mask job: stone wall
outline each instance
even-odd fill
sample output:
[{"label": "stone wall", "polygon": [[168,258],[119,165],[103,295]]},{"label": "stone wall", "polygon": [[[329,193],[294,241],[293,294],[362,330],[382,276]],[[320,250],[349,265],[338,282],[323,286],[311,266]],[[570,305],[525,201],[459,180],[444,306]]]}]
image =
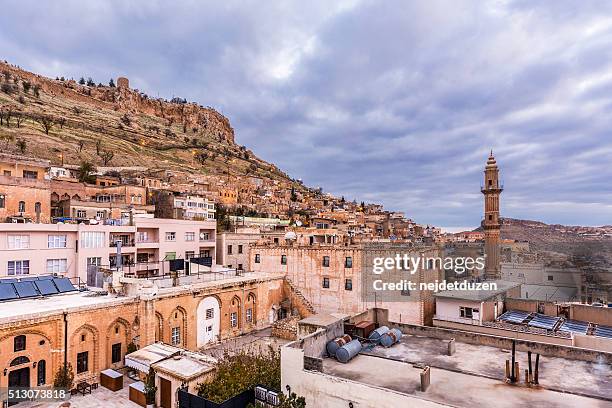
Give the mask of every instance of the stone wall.
[{"label": "stone wall", "polygon": [[495,347],[505,349],[511,349],[514,340],[518,351],[530,351],[546,356],[558,357],[585,361],[598,362],[606,362],[612,365],[612,353],[592,350],[573,346],[525,340],[467,331],[442,328],[387,322],[388,327],[396,327],[406,334],[416,335],[448,340],[455,338],[458,342]]}]

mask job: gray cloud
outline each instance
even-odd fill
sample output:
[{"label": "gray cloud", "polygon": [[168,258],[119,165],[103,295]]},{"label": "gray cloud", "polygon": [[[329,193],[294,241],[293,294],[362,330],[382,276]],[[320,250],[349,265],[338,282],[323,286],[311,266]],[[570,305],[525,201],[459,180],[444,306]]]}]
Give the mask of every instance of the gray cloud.
[{"label": "gray cloud", "polygon": [[379,201],[421,222],[447,226],[478,225],[481,216],[482,198],[479,193],[483,167],[489,148],[495,149],[505,184],[501,211],[507,216],[571,224],[612,224],[612,139],[609,135],[612,79],[612,32],[611,3],[603,1],[490,1],[375,2],[371,1],[269,2],[93,2],[61,1],[45,3],[21,0],[3,3],[10,12],[0,14],[0,57],[47,76],[90,76],[105,83],[111,76],[126,75],[136,87],[154,96],[180,96],[218,109],[229,116],[237,132],[237,140],[298,178],[350,199]]}]

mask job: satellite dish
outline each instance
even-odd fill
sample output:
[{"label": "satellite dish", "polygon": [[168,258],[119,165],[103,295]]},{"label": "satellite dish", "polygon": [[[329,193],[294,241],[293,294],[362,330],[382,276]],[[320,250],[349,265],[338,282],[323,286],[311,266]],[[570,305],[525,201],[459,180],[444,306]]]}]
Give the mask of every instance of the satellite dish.
[{"label": "satellite dish", "polygon": [[300,227],[302,226],[302,222],[299,220],[297,221],[296,222],[296,226]]},{"label": "satellite dish", "polygon": [[200,239],[204,239],[205,237],[205,235],[202,231],[199,235]]}]

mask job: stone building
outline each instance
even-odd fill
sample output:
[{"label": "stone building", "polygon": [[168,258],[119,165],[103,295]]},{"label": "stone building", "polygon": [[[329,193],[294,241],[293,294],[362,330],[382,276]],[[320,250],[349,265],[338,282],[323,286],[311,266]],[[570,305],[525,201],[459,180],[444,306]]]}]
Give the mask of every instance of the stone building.
[{"label": "stone building", "polygon": [[284,231],[262,231],[258,228],[241,228],[234,232],[222,232],[217,234],[217,244],[216,248],[217,254],[216,260],[218,265],[222,265],[231,268],[242,270],[246,269],[249,264],[250,247],[260,242],[281,242],[285,235]]},{"label": "stone building", "polygon": [[[327,312],[338,312],[352,314],[361,312],[376,304],[388,308],[392,316],[399,321],[420,324],[431,324],[434,312],[434,303],[433,292],[428,290],[405,290],[381,293],[373,288],[373,280],[377,277],[371,272],[374,258],[394,257],[398,254],[406,254],[412,257],[434,258],[439,256],[439,249],[435,247],[415,247],[408,245],[385,243],[301,245],[290,243],[283,245],[255,245],[250,248],[249,263],[249,270],[256,272],[280,272],[285,274],[289,282],[297,288],[318,313]],[[402,279],[410,280],[416,284],[434,282],[442,279],[443,273],[436,264],[429,264],[426,268],[421,267],[412,275],[401,269],[394,269],[381,278],[389,282],[396,282]]]},{"label": "stone building", "polygon": [[33,159],[7,154],[0,154],[0,222],[25,222],[48,223],[50,219],[50,204],[49,181],[46,177],[46,172],[49,165],[49,161]]},{"label": "stone building", "polygon": [[74,292],[49,296],[42,299],[34,298],[0,302],[0,365],[5,375],[0,376],[0,387],[7,387],[9,383],[18,386],[52,385],[55,373],[65,361],[71,364],[75,375],[75,381],[98,381],[100,371],[109,368],[122,368],[129,343],[142,347],[160,341],[194,351],[212,342],[244,334],[267,326],[276,319],[277,313],[287,295],[282,275],[264,274],[253,277],[237,277],[180,287],[161,289],[156,293],[118,297],[87,292]]}]

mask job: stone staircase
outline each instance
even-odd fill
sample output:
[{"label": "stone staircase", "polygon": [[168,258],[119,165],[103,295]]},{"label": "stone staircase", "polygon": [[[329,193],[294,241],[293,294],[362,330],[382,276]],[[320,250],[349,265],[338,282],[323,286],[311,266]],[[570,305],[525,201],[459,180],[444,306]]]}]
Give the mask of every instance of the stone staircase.
[{"label": "stone staircase", "polygon": [[301,292],[289,278],[285,277],[284,283],[285,281],[288,291],[288,296],[293,304],[299,311],[303,318],[307,317],[313,314],[316,314],[316,310],[312,305],[305,297]]}]

